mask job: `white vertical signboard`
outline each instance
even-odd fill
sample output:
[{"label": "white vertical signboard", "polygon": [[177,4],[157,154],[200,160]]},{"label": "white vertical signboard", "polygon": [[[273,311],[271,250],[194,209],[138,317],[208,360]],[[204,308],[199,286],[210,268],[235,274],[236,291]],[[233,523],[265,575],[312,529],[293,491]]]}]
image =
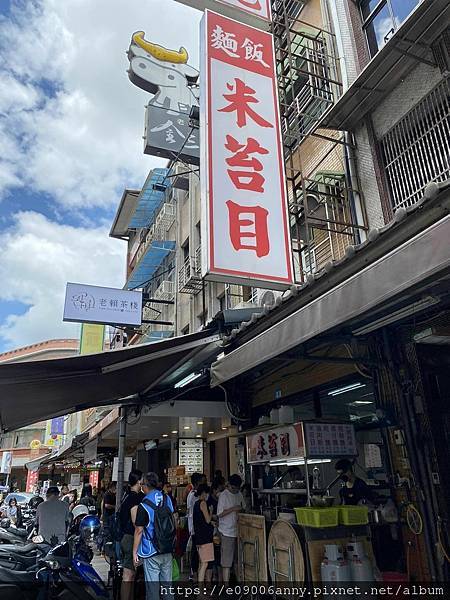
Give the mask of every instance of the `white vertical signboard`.
[{"label": "white vertical signboard", "polygon": [[206,10],[202,25],[202,96],[201,100],[202,166],[202,274],[208,279],[276,289],[286,289],[292,282],[292,265],[285,181],[272,35]]},{"label": "white vertical signboard", "polygon": [[240,9],[246,12],[261,18],[268,21],[271,20],[271,11],[270,0],[218,0],[220,3],[232,6]]},{"label": "white vertical signboard", "polygon": [[188,6],[201,10],[211,10],[228,17],[237,19],[260,28],[265,26],[267,29],[272,18],[271,7],[271,0],[176,0],[179,2]]}]

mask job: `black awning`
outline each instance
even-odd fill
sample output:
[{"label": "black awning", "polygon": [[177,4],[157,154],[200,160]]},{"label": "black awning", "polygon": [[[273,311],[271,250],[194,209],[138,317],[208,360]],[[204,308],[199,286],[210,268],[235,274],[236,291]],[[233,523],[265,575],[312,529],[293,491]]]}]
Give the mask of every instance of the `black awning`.
[{"label": "black awning", "polygon": [[10,431],[40,421],[93,407],[129,401],[136,402],[136,395],[141,395],[165,385],[172,386],[171,374],[177,374],[177,380],[185,376],[192,367],[194,357],[202,353],[208,345],[212,350],[220,344],[219,336],[210,330],[168,339],[158,342],[88,355],[51,360],[8,364],[0,365],[0,431]]},{"label": "black awning", "polygon": [[[410,292],[417,286],[431,281],[437,283],[439,277],[448,277],[450,272],[450,257],[448,240],[450,239],[450,216],[447,216],[393,250],[386,255],[292,313],[287,317],[266,329],[214,363],[211,370],[211,384],[216,386],[232,379],[297,347],[301,344],[337,327],[362,319],[366,324],[372,320],[375,309],[382,307],[384,303],[391,302]],[[434,302],[439,299],[428,296],[429,300]]]}]

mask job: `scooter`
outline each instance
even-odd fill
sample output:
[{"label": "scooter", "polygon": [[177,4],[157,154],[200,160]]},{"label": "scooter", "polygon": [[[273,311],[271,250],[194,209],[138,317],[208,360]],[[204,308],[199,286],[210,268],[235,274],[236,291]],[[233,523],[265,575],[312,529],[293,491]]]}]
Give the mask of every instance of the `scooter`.
[{"label": "scooter", "polygon": [[72,539],[57,546],[48,552],[44,558],[40,559],[35,567],[22,571],[0,567],[0,599],[5,600],[14,600],[75,599],[109,598],[108,592],[102,580],[90,564],[92,557],[92,551],[77,540]]},{"label": "scooter", "polygon": [[16,544],[16,545],[25,543],[29,534],[26,529],[17,528],[11,525],[8,519],[2,519],[0,522],[0,544]]},{"label": "scooter", "polygon": [[51,549],[50,545],[44,542],[34,543],[32,543],[21,546],[9,545],[5,544],[0,547],[0,566],[16,570],[27,570],[31,567],[35,567],[38,560],[46,556]]}]

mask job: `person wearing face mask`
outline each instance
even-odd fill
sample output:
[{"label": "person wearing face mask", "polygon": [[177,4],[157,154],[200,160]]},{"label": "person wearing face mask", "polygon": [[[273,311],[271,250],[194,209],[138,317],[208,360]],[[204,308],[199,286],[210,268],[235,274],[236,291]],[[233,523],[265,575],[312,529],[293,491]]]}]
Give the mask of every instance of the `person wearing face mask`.
[{"label": "person wearing face mask", "polygon": [[355,475],[353,469],[353,463],[347,459],[341,459],[336,462],[335,467],[340,479],[344,484],[340,490],[341,504],[348,505],[357,505],[362,501],[369,502],[373,502],[373,493],[369,486],[360,478]]}]

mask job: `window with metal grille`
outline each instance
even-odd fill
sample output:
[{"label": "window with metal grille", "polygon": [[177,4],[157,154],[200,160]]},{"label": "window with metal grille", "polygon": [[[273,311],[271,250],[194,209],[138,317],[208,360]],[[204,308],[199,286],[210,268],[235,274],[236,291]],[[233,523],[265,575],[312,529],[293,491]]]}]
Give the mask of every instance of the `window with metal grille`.
[{"label": "window with metal grille", "polygon": [[281,98],[284,116],[282,123],[282,131],[285,136],[289,131],[300,143],[315,126],[320,117],[333,102],[333,94],[330,79],[329,58],[325,40],[318,31],[312,30],[300,32],[293,36],[290,49],[292,65],[288,57],[278,65],[279,78],[283,79],[281,87],[282,91]]},{"label": "window with metal grille", "polygon": [[401,207],[411,206],[421,199],[425,188],[428,183],[435,181],[439,182],[450,178],[450,79],[446,78],[437,86],[417,105],[402,118],[380,141],[383,154],[387,180],[390,188],[392,207],[394,212]]}]

